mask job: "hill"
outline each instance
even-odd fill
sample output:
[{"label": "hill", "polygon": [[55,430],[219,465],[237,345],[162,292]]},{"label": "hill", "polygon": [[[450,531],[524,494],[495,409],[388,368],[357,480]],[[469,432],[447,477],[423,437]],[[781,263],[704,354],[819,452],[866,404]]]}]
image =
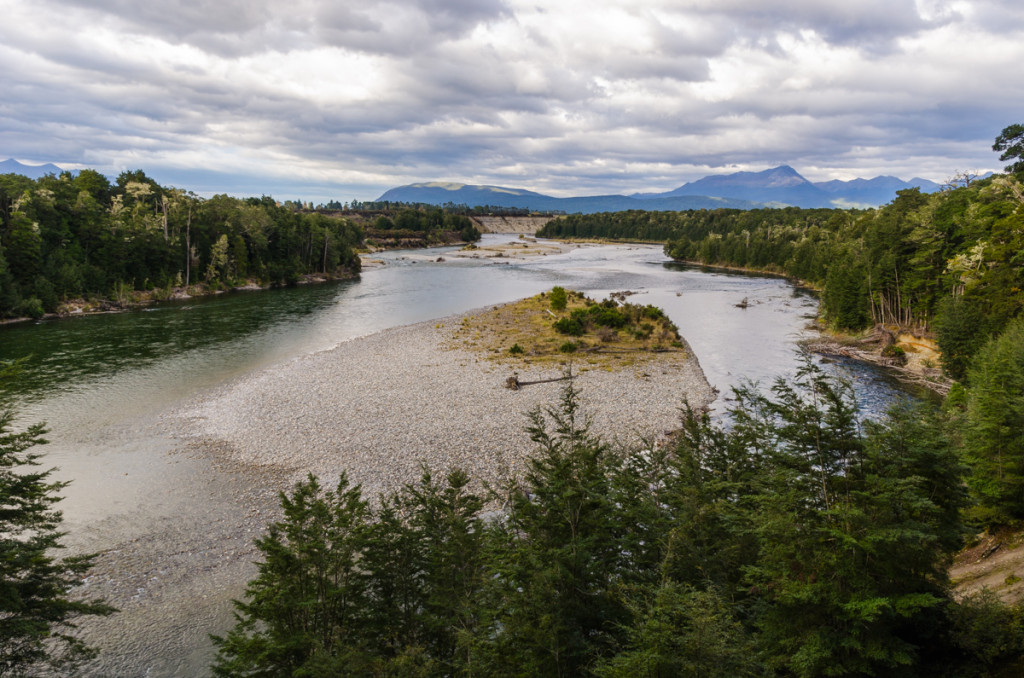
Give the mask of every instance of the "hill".
[{"label": "hill", "polygon": [[4,161],[0,162],[0,174],[18,174],[33,179],[39,179],[49,174],[60,175],[64,170],[56,165],[48,163],[43,165],[27,165],[19,162],[13,159],[9,159]]}]

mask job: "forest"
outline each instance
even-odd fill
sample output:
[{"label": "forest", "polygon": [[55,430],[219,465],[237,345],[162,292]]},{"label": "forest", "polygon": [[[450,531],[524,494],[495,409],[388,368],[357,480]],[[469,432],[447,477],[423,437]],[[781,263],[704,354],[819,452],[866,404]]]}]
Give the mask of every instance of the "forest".
[{"label": "forest", "polygon": [[123,172],[114,183],[91,169],[33,180],[16,174],[0,175],[0,318],[37,317],[57,311],[61,303],[70,299],[99,299],[119,306],[139,292],[149,299],[169,298],[175,289],[189,289],[193,295],[255,283],[262,285],[290,285],[311,274],[327,277],[353,277],[360,271],[357,249],[368,245],[412,247],[478,240],[481,235],[460,209],[396,204],[362,215],[365,226],[358,219],[307,208],[289,200],[281,204],[269,197],[240,199],[221,194],[205,199],[183,189],[162,187],[140,170]]}]

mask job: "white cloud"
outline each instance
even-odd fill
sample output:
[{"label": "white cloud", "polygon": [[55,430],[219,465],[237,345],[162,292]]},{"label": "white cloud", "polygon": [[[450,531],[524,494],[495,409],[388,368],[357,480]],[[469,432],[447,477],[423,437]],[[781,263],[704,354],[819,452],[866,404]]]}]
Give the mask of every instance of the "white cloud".
[{"label": "white cloud", "polygon": [[123,0],[0,0],[0,87],[0,155],[46,162],[89,164],[107,172],[137,166],[158,177],[160,167],[184,176],[190,166],[231,174],[266,176],[266,185],[306,180],[318,186],[360,187],[366,199],[399,182],[434,179],[514,185],[566,195],[667,189],[714,170],[757,169],[787,162],[814,180],[885,174],[943,179],[957,169],[996,169],[990,140],[1024,111],[1024,90],[1017,88],[1024,10],[1014,0],[783,0],[767,5],[757,0],[574,0],[541,6],[524,0],[424,0],[346,5],[313,0],[140,3]]}]

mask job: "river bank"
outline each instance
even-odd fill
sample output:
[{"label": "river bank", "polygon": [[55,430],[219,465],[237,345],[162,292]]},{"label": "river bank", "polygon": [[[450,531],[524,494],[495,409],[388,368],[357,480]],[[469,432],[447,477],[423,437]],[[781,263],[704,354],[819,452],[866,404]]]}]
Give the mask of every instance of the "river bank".
[{"label": "river bank", "polygon": [[[68,299],[60,303],[56,312],[44,314],[38,318],[24,317],[0,319],[0,326],[32,322],[39,320],[69,318],[78,316],[120,313],[141,309],[156,303],[167,301],[183,301],[195,298],[211,297],[234,292],[247,292],[268,290],[278,286],[272,284],[250,279],[241,284],[230,287],[212,287],[205,283],[149,290],[133,290],[126,292],[118,298],[95,297],[87,299],[83,298]],[[359,272],[346,274],[328,274],[318,273],[301,275],[295,285],[305,285],[359,279]]]},{"label": "river bank", "polygon": [[[562,383],[533,384],[516,391],[506,388],[507,377],[516,371],[523,381],[559,377],[565,367],[496,364],[477,351],[455,347],[458,329],[479,311],[389,329],[243,376],[210,391],[194,403],[175,408],[153,424],[172,442],[166,452],[143,451],[126,463],[124,476],[146,473],[161,477],[145,502],[154,504],[104,522],[122,538],[102,549],[83,590],[120,608],[120,613],[83,623],[82,638],[101,649],[100,659],[85,673],[92,676],[194,675],[211,662],[215,653],[206,633],[223,633],[232,625],[231,600],[242,597],[259,556],[252,543],[279,514],[277,494],[312,473],[331,486],[343,470],[374,501],[418,479],[425,467],[441,471],[464,468],[477,482],[498,483],[521,474],[534,445],[526,431],[528,411],[556,405]],[[626,445],[663,437],[677,426],[684,399],[697,408],[708,405],[715,396],[689,346],[684,353],[660,354],[641,365],[615,371],[572,365],[584,413],[593,421],[593,432]],[[96,550],[87,533],[78,533],[75,539],[81,549]]]},{"label": "river bank", "polygon": [[898,379],[906,383],[926,388],[942,396],[946,395],[954,382],[943,374],[941,367],[941,354],[933,339],[895,328],[890,329],[882,326],[857,334],[844,333],[827,330],[818,322],[817,327],[817,336],[803,342],[804,347],[816,354],[828,357],[841,357],[879,366],[890,372]]}]

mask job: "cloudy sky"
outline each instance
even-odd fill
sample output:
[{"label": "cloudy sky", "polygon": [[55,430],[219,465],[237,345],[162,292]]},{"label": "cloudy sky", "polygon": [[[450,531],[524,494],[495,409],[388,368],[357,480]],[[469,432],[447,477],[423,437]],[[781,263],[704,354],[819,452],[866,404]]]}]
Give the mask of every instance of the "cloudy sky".
[{"label": "cloudy sky", "polygon": [[441,180],[521,187],[561,196],[667,190],[704,175],[790,164],[812,181],[886,175],[944,180],[959,170],[1001,169],[992,141],[1005,125],[1024,121],[1024,4],[1017,0],[472,0],[323,1],[319,0],[0,0],[0,158],[98,169],[110,175],[139,167],[161,183],[211,193],[310,199],[372,199],[389,187],[419,181]]}]

